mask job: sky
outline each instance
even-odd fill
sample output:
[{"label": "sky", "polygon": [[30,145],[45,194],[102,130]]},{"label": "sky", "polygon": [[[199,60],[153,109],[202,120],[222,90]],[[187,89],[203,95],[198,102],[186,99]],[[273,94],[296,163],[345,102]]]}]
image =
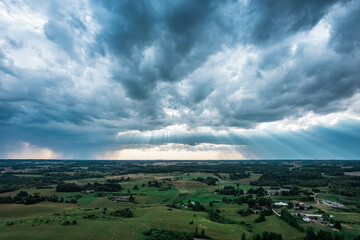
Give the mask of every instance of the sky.
[{"label": "sky", "polygon": [[360,0],[225,0],[221,1],[195,0],[124,0],[118,1],[102,0],[26,0],[0,0],[0,159],[90,159],[167,160],[318,159],[360,159]]}]

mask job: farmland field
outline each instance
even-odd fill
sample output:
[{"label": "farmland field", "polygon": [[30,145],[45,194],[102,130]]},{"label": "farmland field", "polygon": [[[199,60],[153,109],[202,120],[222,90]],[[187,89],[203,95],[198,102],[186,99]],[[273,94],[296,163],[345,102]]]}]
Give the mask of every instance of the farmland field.
[{"label": "farmland field", "polygon": [[[142,166],[141,162],[135,167],[127,162],[111,163],[123,170],[119,171],[101,162],[61,162],[62,171],[58,170],[56,161],[46,170],[38,163],[27,161],[24,167],[31,166],[32,171],[19,169],[15,172],[3,172],[0,176],[2,193],[0,193],[0,239],[148,239],[154,229],[163,229],[174,233],[185,232],[196,238],[227,239],[253,239],[267,231],[281,235],[282,239],[305,239],[307,227],[316,232],[322,231],[329,232],[334,239],[355,239],[360,233],[360,204],[357,188],[353,187],[344,195],[334,179],[340,180],[344,183],[358,181],[356,176],[332,174],[328,171],[312,180],[313,187],[308,187],[310,183],[298,182],[298,178],[302,177],[300,173],[282,183],[281,177],[275,178],[270,173],[277,169],[287,169],[288,176],[301,169],[306,172],[307,166],[300,161],[294,162],[269,162],[266,168],[255,162],[230,162],[210,163],[211,170],[201,165],[178,162],[170,167],[160,165]],[[304,222],[299,213],[322,216],[321,220],[313,219],[311,223]],[[2,167],[16,167],[17,161],[0,161]],[[342,203],[343,207],[334,207],[321,203],[325,200]],[[285,212],[289,213],[295,224],[291,224],[285,217]],[[287,203],[285,207],[276,207],[275,202]],[[284,193],[269,194],[269,192],[284,190]],[[71,172],[74,166],[79,167]],[[320,169],[321,163],[316,163]],[[336,229],[340,223],[341,229]],[[302,208],[309,205],[309,209]]]}]

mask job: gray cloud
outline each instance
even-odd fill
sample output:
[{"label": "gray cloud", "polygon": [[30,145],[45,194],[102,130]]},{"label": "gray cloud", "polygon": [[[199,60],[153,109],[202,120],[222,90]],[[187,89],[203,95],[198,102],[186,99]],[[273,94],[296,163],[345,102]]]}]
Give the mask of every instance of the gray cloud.
[{"label": "gray cloud", "polygon": [[[151,131],[177,124],[184,124],[192,128],[208,126],[220,131],[232,127],[253,128],[260,123],[277,121],[286,118],[299,118],[310,112],[321,115],[348,110],[349,104],[346,100],[358,93],[360,88],[359,15],[359,1],[206,1],[85,1],[45,2],[40,6],[37,1],[25,3],[6,3],[9,14],[19,13],[33,21],[11,22],[4,17],[1,24],[0,43],[0,130],[12,136],[9,142],[27,141],[40,146],[50,146],[60,152],[70,152],[77,156],[92,156],[95,152],[119,149],[132,144],[162,144],[168,142],[196,145],[204,142],[223,144],[239,144],[252,145],[255,138],[249,140],[239,135],[215,137],[212,133],[187,135],[177,134],[160,138],[124,139],[117,137],[117,133],[130,130]],[[5,149],[6,140],[3,136],[0,140],[1,149]],[[339,138],[351,140],[348,132],[343,136],[339,133]],[[286,141],[286,135],[279,137],[282,141]],[[261,141],[272,141],[264,137]]]},{"label": "gray cloud", "polygon": [[343,10],[340,15],[335,16],[332,20],[332,27],[331,38],[329,42],[332,47],[337,51],[341,53],[349,54],[352,50],[358,51],[360,44],[360,4],[357,0],[347,4],[345,8],[349,11]]},{"label": "gray cloud", "polygon": [[312,0],[300,1],[293,0],[287,1],[280,1],[276,0],[268,1],[255,0],[249,2],[248,10],[252,18],[248,20],[249,27],[250,44],[273,43],[282,39],[299,31],[303,31],[308,30],[315,26],[324,15],[328,13],[329,8],[335,3],[340,1],[332,0],[328,0],[310,1]]},{"label": "gray cloud", "polygon": [[[103,27],[98,37],[98,43],[111,54],[117,57],[120,71],[114,70],[114,78],[121,83],[126,90],[129,97],[136,99],[147,99],[155,87],[158,81],[172,82],[181,80],[203,63],[209,55],[220,49],[221,45],[234,33],[227,32],[226,20],[220,15],[223,8],[228,6],[230,1],[221,2],[215,1],[182,1],[173,2],[155,1],[124,1],[117,3],[101,2],[102,11],[97,16]],[[100,7],[98,1],[95,6]]]}]

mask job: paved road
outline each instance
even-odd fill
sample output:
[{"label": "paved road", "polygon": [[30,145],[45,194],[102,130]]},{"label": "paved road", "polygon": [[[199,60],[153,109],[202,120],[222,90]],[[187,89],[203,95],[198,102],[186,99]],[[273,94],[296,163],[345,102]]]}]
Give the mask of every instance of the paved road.
[{"label": "paved road", "polygon": [[280,216],[280,214],[272,208],[272,210],[279,218]]}]

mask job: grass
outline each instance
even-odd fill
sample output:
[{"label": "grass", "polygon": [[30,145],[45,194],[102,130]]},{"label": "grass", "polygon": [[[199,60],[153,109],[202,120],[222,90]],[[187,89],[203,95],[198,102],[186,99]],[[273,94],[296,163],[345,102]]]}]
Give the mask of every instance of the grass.
[{"label": "grass", "polygon": [[144,237],[141,230],[143,226],[135,224],[131,221],[125,221],[119,220],[115,221],[91,220],[80,220],[78,225],[65,226],[57,224],[51,225],[20,226],[0,227],[0,233],[1,231],[0,239],[50,239],[56,240],[59,239],[100,239],[98,240],[107,239],[122,239],[126,240],[135,239],[144,239]]},{"label": "grass", "polygon": [[85,185],[87,183],[92,183],[96,182],[101,183],[105,183],[106,179],[107,178],[86,178],[84,179],[69,180],[65,180],[64,182],[69,183],[74,183],[78,185]]},{"label": "grass", "polygon": [[266,230],[274,232],[281,233],[284,239],[301,239],[306,235],[295,228],[292,227],[278,217],[274,215],[266,217],[266,221],[259,223],[255,223],[255,219],[260,215],[254,214],[249,216],[243,217],[236,212],[240,209],[246,209],[248,204],[243,204],[239,206],[231,204],[215,204],[215,208],[219,209],[221,211],[221,215],[234,220],[238,222],[244,222],[251,225],[251,230],[257,233],[261,233]]},{"label": "grass", "polygon": [[14,176],[19,177],[35,177],[33,178],[38,177],[44,177],[44,175],[34,174],[14,174]]},{"label": "grass", "polygon": [[[194,232],[196,225],[200,230],[205,229],[207,235],[215,239],[237,239],[240,233],[245,232],[249,234],[244,226],[235,224],[226,224],[216,223],[209,220],[207,212],[195,212],[188,210],[173,209],[171,212],[167,208],[160,206],[154,207],[139,209],[135,212],[135,217],[138,216],[138,221],[147,225],[151,228],[155,227],[166,228],[171,230],[178,231],[181,229],[181,231]],[[195,222],[192,226],[189,222],[193,220]]]},{"label": "grass", "polygon": [[[258,179],[261,174],[252,174],[249,179],[229,180],[228,174],[222,173],[222,178],[216,186],[209,186],[203,183],[191,180],[197,177],[215,177],[211,173],[192,173],[186,174],[174,173],[168,174],[135,174],[109,177],[105,178],[92,178],[70,181],[81,185],[91,182],[104,182],[109,178],[131,177],[133,181],[120,183],[124,189],[121,193],[104,193],[105,197],[100,197],[95,194],[83,194],[76,204],[55,203],[45,202],[27,206],[16,204],[0,204],[0,239],[101,239],[145,239],[143,232],[151,228],[164,228],[175,231],[183,231],[193,233],[198,226],[200,232],[203,228],[207,235],[214,239],[239,239],[243,231],[249,240],[254,235],[265,231],[281,233],[284,239],[302,239],[306,235],[274,215],[266,217],[266,221],[255,224],[256,214],[244,217],[237,214],[238,209],[247,209],[247,204],[238,205],[234,204],[214,203],[212,209],[219,209],[221,216],[234,220],[235,224],[223,224],[210,221],[209,217],[207,212],[195,212],[189,209],[170,209],[164,205],[176,201],[198,201],[204,205],[206,209],[210,209],[209,203],[214,200],[221,200],[224,196],[213,192],[218,188],[228,185],[236,186],[238,183],[240,188],[247,190],[253,186],[249,185],[250,181]],[[317,212],[317,207],[332,215],[338,220],[360,222],[360,214],[355,212],[347,212],[343,209],[338,209],[319,204],[316,208],[307,212]],[[37,193],[44,195],[55,195],[66,198],[81,193],[59,193],[53,189],[22,189],[32,194]],[[126,219],[112,217],[109,213],[118,209],[127,207],[133,209],[135,217]],[[342,233],[346,235],[346,239],[352,239],[360,233],[360,225],[350,223],[343,227]],[[181,180],[171,181],[166,180],[162,187],[172,186],[170,190],[160,192],[158,188],[147,186],[148,180],[164,181],[165,178],[179,177]],[[108,196],[114,196],[127,195],[128,188],[135,198],[135,203],[129,202],[114,203]],[[349,201],[355,199],[327,193],[321,193],[318,198],[336,201],[344,200]],[[312,226],[317,230],[330,230],[325,226],[318,224],[301,224],[305,227]],[[65,219],[77,220],[77,225],[64,226],[59,223]],[[289,201],[293,197],[274,196],[272,200]],[[94,220],[83,218],[83,215],[94,214],[100,217]],[[0,196],[14,196],[18,191],[0,194]],[[51,219],[51,223],[47,224],[38,222],[42,219]],[[15,221],[15,226],[5,226],[7,221]],[[138,185],[139,190],[133,190],[134,185]],[[109,210],[103,214],[104,208]],[[194,224],[188,223],[194,220]],[[145,183],[145,187],[140,186]]]},{"label": "grass", "polygon": [[0,204],[0,219],[3,220],[9,218],[28,218],[33,217],[46,216],[51,215],[55,213],[60,213],[72,210],[77,208],[78,206],[74,204],[59,203],[45,202],[44,202],[32,205],[12,204]]}]

